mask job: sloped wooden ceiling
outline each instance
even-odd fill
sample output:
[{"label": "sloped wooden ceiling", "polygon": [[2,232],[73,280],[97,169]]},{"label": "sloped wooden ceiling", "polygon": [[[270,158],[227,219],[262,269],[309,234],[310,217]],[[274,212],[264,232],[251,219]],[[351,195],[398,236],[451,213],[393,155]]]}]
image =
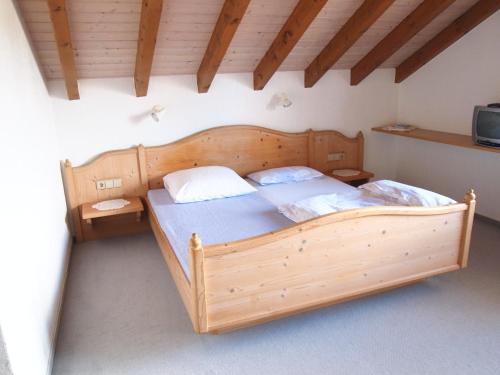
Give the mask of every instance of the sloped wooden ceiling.
[{"label": "sloped wooden ceiling", "polygon": [[[156,37],[156,44],[150,52],[154,55],[150,75],[197,74],[222,10],[234,8],[244,9],[243,17],[237,19],[237,24],[231,23],[233,30],[224,41],[227,45],[218,69],[216,62],[215,69],[217,73],[254,72],[297,7],[304,6],[305,0],[254,0],[246,1],[230,0],[164,0],[158,30],[148,37]],[[52,23],[49,4],[60,3],[60,10],[65,11],[68,20],[77,78],[133,77],[139,60],[138,53],[141,11],[159,0],[17,0],[34,45],[39,62],[47,79],[60,79],[65,77],[56,38],[55,27]],[[427,12],[425,22],[415,27],[414,20],[406,21],[412,29],[405,41],[399,41],[395,52],[371,65],[383,68],[395,68],[401,65],[433,38],[474,6],[481,16],[479,22],[468,22],[470,29],[500,8],[500,0],[435,0],[431,2],[423,0],[380,0],[387,4],[375,21],[370,20],[368,29],[357,36],[355,41],[329,69],[351,69],[368,56],[399,25],[412,14],[422,17],[422,8],[439,8]],[[279,65],[278,71],[304,71],[363,4],[367,7],[378,0],[329,0],[322,3],[318,0],[309,0],[310,4],[317,7],[316,11],[307,15],[310,19],[304,29],[297,27],[284,36],[293,41],[295,31],[303,34],[292,48],[281,48],[288,54]],[[221,42],[215,35],[215,43]]]}]

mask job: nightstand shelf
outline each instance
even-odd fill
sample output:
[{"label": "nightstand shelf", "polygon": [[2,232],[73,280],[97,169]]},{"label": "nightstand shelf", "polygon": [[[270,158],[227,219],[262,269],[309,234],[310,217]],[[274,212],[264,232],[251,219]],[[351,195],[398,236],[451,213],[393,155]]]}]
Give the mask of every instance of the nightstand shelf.
[{"label": "nightstand shelf", "polygon": [[123,207],[118,209],[104,210],[98,210],[92,207],[95,203],[86,203],[80,206],[81,218],[87,222],[87,224],[92,225],[92,220],[95,219],[105,217],[134,213],[136,214],[136,221],[140,223],[143,210],[144,212],[144,207],[140,198],[138,197],[134,197],[130,198],[123,198],[130,202],[129,204]]},{"label": "nightstand shelf", "polygon": [[339,176],[334,174],[333,171],[330,171],[329,174],[336,179],[349,184],[356,187],[368,182],[369,182],[369,179],[374,177],[374,173],[362,170],[359,174],[350,176]]}]

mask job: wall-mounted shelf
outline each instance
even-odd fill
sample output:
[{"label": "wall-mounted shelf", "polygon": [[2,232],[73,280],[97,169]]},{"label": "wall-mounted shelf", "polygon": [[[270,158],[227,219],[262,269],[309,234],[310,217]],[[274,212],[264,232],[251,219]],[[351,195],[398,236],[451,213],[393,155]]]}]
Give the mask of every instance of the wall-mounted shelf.
[{"label": "wall-mounted shelf", "polygon": [[391,131],[383,129],[385,127],[375,127],[371,130],[378,132],[399,136],[418,139],[433,142],[451,145],[461,147],[496,153],[500,153],[500,149],[480,146],[474,143],[471,136],[459,134],[437,131],[426,129],[417,129],[405,132],[403,131]]}]

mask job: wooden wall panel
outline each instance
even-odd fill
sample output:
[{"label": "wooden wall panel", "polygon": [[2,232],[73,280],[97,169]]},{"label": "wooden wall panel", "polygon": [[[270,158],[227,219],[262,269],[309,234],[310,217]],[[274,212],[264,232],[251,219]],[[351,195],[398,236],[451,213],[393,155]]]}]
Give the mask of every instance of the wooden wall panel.
[{"label": "wooden wall panel", "polygon": [[[66,0],[75,54],[76,71],[79,78],[133,77],[142,0]],[[163,8],[151,75],[196,74],[201,62],[224,0],[167,0]],[[253,72],[296,5],[298,0],[252,0],[219,68],[219,73],[242,72]],[[280,71],[303,70],[307,67],[361,4],[363,0],[329,0],[279,68]],[[17,0],[24,18],[45,76],[49,79],[63,78],[60,62],[53,58],[58,49],[51,29],[50,18],[46,0]],[[350,69],[364,56],[392,29],[419,4],[422,0],[396,0],[386,12],[337,62],[331,69]],[[397,66],[476,2],[476,0],[458,0],[420,32],[381,66],[385,68]]]}]

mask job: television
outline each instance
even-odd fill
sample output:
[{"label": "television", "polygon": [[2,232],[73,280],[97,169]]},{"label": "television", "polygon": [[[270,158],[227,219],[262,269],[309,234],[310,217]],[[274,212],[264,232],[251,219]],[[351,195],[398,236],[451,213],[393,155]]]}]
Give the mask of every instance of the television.
[{"label": "television", "polygon": [[482,106],[476,106],[474,110],[472,129],[472,135],[475,143],[483,146],[500,148],[500,104],[494,104],[496,105]]}]

